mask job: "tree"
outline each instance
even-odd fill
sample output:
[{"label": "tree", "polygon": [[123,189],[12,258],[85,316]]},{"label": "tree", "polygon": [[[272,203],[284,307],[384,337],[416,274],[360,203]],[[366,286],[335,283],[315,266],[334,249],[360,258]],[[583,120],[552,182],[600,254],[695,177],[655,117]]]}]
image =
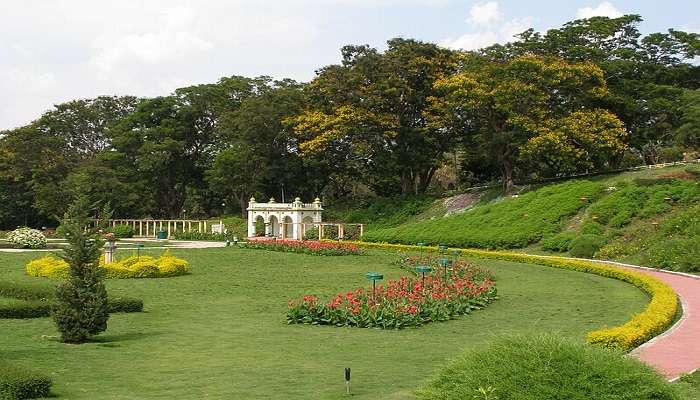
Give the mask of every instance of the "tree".
[{"label": "tree", "polygon": [[90,210],[86,197],[80,197],[72,205],[62,221],[69,245],[64,250],[63,258],[69,265],[69,277],[56,288],[56,303],[53,310],[53,318],[61,335],[61,340],[68,343],[83,343],[87,341],[93,336],[106,330],[109,316],[107,302],[107,293],[98,264],[101,253],[102,241],[96,233],[84,231],[88,221]]},{"label": "tree", "polygon": [[590,111],[577,111],[562,118],[553,119],[538,127],[531,138],[520,147],[520,157],[542,176],[553,176],[601,170],[611,166],[611,162],[621,157],[627,146],[625,142],[627,135],[622,123],[617,117],[608,111],[598,109]]},{"label": "tree", "polygon": [[597,107],[608,109],[623,121],[629,133],[629,144],[643,155],[648,163],[654,163],[658,158],[658,149],[671,143],[674,131],[681,125],[680,118],[683,107],[682,97],[685,89],[696,89],[700,87],[700,66],[690,62],[700,54],[700,34],[669,29],[667,33],[653,33],[643,37],[636,26],[643,20],[639,15],[625,15],[617,18],[596,17],[571,21],[556,29],[551,29],[543,34],[530,29],[517,36],[518,40],[505,45],[495,45],[482,50],[482,54],[493,60],[503,61],[530,54],[545,57],[556,57],[572,62],[586,61],[596,63],[603,71],[609,91],[607,96],[601,97]]},{"label": "tree", "polygon": [[681,124],[675,133],[675,140],[677,144],[683,145],[695,148],[700,148],[700,90],[696,90],[692,91],[686,91],[683,97],[683,103],[684,105],[681,118]]},{"label": "tree", "polygon": [[551,121],[568,116],[575,111],[579,111],[607,93],[602,71],[592,63],[569,63],[562,60],[525,56],[506,62],[492,62],[466,55],[461,73],[436,81],[436,87],[442,94],[433,98],[429,116],[432,125],[447,129],[459,127],[467,137],[473,137],[476,144],[499,164],[504,191],[509,194],[512,190],[520,148],[544,126],[551,126]]},{"label": "tree", "polygon": [[421,193],[427,189],[437,168],[442,164],[443,155],[455,142],[456,132],[448,129],[437,130],[428,125],[424,113],[429,103],[428,99],[436,93],[432,83],[455,71],[455,53],[433,44],[404,39],[392,39],[387,42],[388,48],[383,54],[367,46],[344,46],[342,64],[323,68],[309,85],[310,107],[306,112],[289,121],[300,139],[300,152],[306,159],[328,157],[336,161],[335,172],[345,174],[364,182],[381,194],[406,193]]}]

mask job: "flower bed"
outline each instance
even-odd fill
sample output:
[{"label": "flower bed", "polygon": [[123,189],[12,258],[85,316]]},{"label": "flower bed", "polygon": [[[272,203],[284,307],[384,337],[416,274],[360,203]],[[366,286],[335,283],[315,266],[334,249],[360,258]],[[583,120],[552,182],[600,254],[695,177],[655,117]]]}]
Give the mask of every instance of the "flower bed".
[{"label": "flower bed", "polygon": [[444,279],[443,270],[439,269],[425,277],[403,277],[397,280],[388,280],[386,285],[378,284],[375,290],[359,288],[345,293],[340,293],[326,302],[320,302],[316,296],[308,295],[297,301],[290,301],[287,316],[288,323],[304,323],[318,325],[373,327],[388,329],[398,329],[411,326],[419,326],[430,322],[445,321],[484,307],[496,298],[496,287],[490,273],[470,263],[464,262],[455,264],[448,272],[447,280]]},{"label": "flower bed", "polygon": [[[602,263],[583,260],[575,260],[558,257],[551,257],[484,250],[460,249],[461,255],[490,259],[496,259],[524,263],[529,263],[590,273],[620,280],[633,284],[650,295],[651,299],[646,309],[621,326],[606,328],[589,332],[587,336],[587,341],[622,350],[631,350],[664,331],[672,324],[679,310],[677,296],[674,290],[657,278],[637,272]],[[423,251],[438,252],[438,247],[421,247],[409,245],[399,245],[383,243],[353,242],[358,246],[378,249],[408,251]]]},{"label": "flower bed", "polygon": [[315,255],[333,256],[354,255],[362,254],[357,245],[343,242],[317,241],[276,240],[254,240],[246,243],[242,247],[253,249],[310,254]]},{"label": "flower bed", "polygon": [[[173,256],[167,251],[157,259],[150,256],[131,256],[119,261],[108,264],[104,264],[104,258],[101,259],[100,266],[104,271],[106,278],[122,279],[133,278],[152,278],[169,277],[183,275],[189,273],[189,263],[185,260]],[[26,273],[31,276],[39,277],[58,278],[62,279],[67,277],[69,268],[68,264],[63,260],[52,256],[48,256],[30,261],[26,266]]]}]

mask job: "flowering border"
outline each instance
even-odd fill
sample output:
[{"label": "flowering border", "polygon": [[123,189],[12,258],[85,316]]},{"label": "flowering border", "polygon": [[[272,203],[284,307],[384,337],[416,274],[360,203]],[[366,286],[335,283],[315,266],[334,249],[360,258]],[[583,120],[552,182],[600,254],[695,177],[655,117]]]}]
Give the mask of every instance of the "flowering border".
[{"label": "flowering border", "polygon": [[[496,259],[524,263],[528,263],[595,274],[627,282],[639,288],[650,295],[651,299],[645,310],[635,315],[623,325],[588,332],[587,337],[588,342],[628,351],[640,345],[664,331],[671,326],[680,310],[677,294],[669,285],[654,277],[637,272],[624,269],[609,263],[580,260],[574,260],[561,257],[554,257],[484,250],[464,249],[459,249],[462,255],[485,259]],[[351,242],[359,247],[389,250],[421,251],[437,252],[440,248],[433,246],[420,246],[365,242]]]}]

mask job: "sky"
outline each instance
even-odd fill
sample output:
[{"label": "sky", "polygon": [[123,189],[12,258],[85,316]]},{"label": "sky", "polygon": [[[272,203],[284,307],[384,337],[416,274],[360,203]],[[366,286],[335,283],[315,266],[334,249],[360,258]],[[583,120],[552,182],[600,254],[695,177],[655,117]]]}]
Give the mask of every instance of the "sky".
[{"label": "sky", "polygon": [[472,49],[510,40],[513,35],[531,27],[539,31],[555,28],[570,20],[598,15],[613,17],[632,13],[641,15],[645,20],[639,27],[643,33],[665,31],[671,27],[700,33],[700,0],[615,0],[529,1],[507,0],[193,0],[0,0],[0,130],[21,126],[37,118],[55,104],[79,98],[89,98],[101,95],[133,95],[147,97],[169,94],[178,87],[217,81],[222,76],[240,75],[252,77],[262,75],[308,81],[319,67],[340,62],[339,48],[347,44],[368,44],[383,50],[387,38],[402,37],[434,42],[446,47]]}]

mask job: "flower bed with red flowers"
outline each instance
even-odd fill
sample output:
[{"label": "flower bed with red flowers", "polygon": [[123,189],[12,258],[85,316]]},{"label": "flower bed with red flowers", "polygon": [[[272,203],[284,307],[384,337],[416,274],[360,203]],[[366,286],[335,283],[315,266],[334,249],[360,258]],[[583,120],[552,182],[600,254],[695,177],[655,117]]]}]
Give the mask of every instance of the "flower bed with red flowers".
[{"label": "flower bed with red flowers", "polygon": [[441,267],[434,267],[434,272],[425,276],[403,277],[397,280],[390,280],[383,284],[378,284],[375,290],[360,288],[344,293],[340,293],[329,300],[324,302],[312,295],[307,295],[296,301],[290,301],[287,316],[288,323],[302,323],[320,325],[375,327],[387,329],[399,329],[412,326],[419,326],[430,322],[445,321],[484,307],[497,298],[495,283],[490,272],[464,260],[457,260],[447,270],[447,275]]},{"label": "flower bed with red flowers", "polygon": [[306,241],[288,240],[255,240],[247,242],[244,246],[245,248],[298,253],[329,256],[357,255],[363,252],[354,244],[348,244],[341,242]]}]

